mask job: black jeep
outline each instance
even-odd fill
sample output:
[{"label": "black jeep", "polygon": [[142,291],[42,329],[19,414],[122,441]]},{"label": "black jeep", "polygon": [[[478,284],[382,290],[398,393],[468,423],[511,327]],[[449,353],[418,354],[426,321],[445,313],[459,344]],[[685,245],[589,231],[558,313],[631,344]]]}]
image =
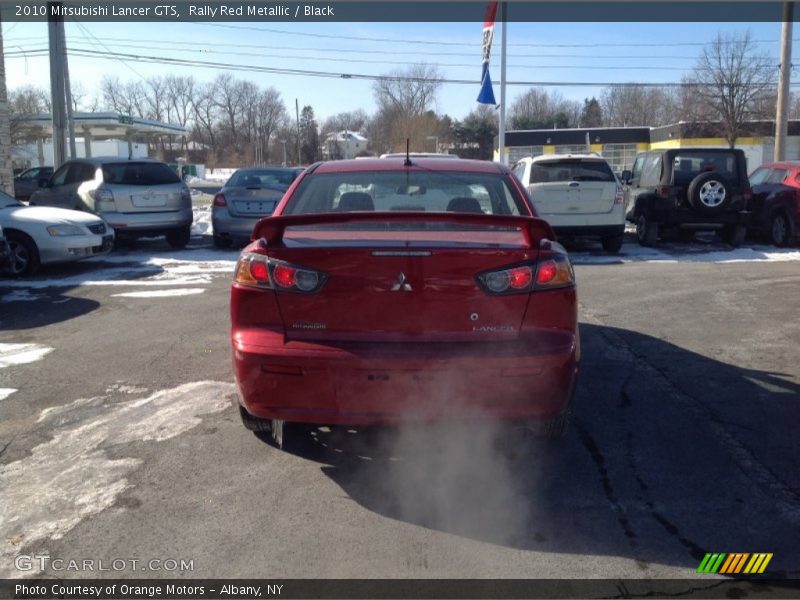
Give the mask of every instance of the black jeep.
[{"label": "black jeep", "polygon": [[736,246],[742,243],[746,234],[747,206],[751,196],[745,156],[742,150],[710,148],[685,148],[649,151],[637,155],[632,171],[623,171],[621,179],[625,185],[626,207],[626,219],[636,224],[637,237],[641,245],[648,246],[655,244],[661,235],[670,232],[676,233],[683,239],[692,239],[697,230],[718,230],[729,244]]}]

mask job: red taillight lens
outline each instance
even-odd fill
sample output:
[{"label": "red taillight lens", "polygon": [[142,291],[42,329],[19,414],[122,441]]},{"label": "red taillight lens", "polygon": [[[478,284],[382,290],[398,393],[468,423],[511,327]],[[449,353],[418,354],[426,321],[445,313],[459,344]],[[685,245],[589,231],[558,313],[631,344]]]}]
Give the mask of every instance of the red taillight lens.
[{"label": "red taillight lens", "polygon": [[537,285],[547,284],[554,280],[558,273],[558,268],[554,260],[545,260],[538,265],[536,280]]},{"label": "red taillight lens", "polygon": [[672,190],[672,186],[668,185],[661,185],[656,187],[656,192],[658,196],[665,199],[669,198]]},{"label": "red taillight lens", "polygon": [[219,207],[226,207],[227,205],[227,201],[224,195],[225,194],[218,193],[220,194],[216,194],[213,201],[213,205]]},{"label": "red taillight lens", "polygon": [[275,282],[280,286],[284,288],[291,288],[295,282],[295,275],[297,270],[295,268],[284,265],[279,265],[274,268],[273,274]]},{"label": "red taillight lens", "polygon": [[269,283],[269,277],[268,268],[266,262],[256,261],[251,261],[249,266],[249,270],[252,277],[259,283]]},{"label": "red taillight lens", "polygon": [[615,196],[614,203],[620,205],[624,203],[624,192],[622,187],[621,186],[617,186]]},{"label": "red taillight lens", "polygon": [[526,267],[520,267],[509,270],[508,275],[510,287],[516,290],[523,290],[529,288],[533,277],[531,267],[524,266]]}]

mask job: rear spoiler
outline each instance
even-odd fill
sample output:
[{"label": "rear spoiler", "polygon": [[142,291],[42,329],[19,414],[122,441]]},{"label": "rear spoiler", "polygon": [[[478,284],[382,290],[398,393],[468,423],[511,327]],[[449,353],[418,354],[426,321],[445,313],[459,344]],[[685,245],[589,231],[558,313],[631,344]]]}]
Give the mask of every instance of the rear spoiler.
[{"label": "rear spoiler", "polygon": [[446,212],[386,211],[372,211],[368,212],[319,213],[270,217],[263,218],[255,225],[252,236],[252,241],[261,240],[268,247],[279,246],[282,242],[285,230],[289,227],[298,226],[361,222],[431,222],[494,227],[511,227],[519,230],[523,233],[527,247],[536,247],[542,239],[557,240],[550,225],[544,220],[536,217],[522,216],[491,215],[468,213]]}]

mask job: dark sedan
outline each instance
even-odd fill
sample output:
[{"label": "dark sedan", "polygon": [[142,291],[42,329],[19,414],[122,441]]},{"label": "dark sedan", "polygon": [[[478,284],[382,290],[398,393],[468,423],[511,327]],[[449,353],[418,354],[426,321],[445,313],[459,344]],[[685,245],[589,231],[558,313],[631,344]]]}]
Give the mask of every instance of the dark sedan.
[{"label": "dark sedan", "polygon": [[243,243],[249,241],[254,227],[260,218],[271,214],[291,184],[304,169],[296,168],[264,167],[266,168],[250,168],[237,170],[214,198],[212,209],[213,240],[216,247],[221,248],[229,247],[234,242]]},{"label": "dark sedan", "polygon": [[53,167],[33,167],[23,171],[14,178],[14,195],[16,199],[23,201],[27,201],[31,195],[46,183],[53,174]]}]

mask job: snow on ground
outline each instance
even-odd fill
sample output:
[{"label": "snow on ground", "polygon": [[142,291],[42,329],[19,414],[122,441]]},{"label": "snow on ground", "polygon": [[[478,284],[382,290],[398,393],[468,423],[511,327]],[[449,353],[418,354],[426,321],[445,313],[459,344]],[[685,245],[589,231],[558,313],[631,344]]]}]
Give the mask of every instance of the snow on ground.
[{"label": "snow on ground", "polygon": [[716,263],[753,262],[777,262],[800,261],[800,249],[792,248],[780,248],[764,245],[755,245],[747,247],[731,248],[721,244],[711,245],[699,243],[681,244],[665,244],[657,248],[643,247],[634,242],[625,244],[619,254],[607,254],[602,252],[570,251],[570,257],[573,263],[578,265],[627,263],[638,262],[665,263],[691,262]]},{"label": "snow on ground", "polygon": [[193,210],[194,218],[191,230],[193,236],[212,235],[213,233],[211,214],[211,207],[206,207],[202,208],[196,207]]},{"label": "snow on ground", "polygon": [[[197,426],[203,416],[219,412],[226,408],[235,389],[232,383],[200,381],[156,392],[147,397],[109,402],[109,396],[80,399],[66,405],[42,411],[38,422],[46,424],[52,431],[52,439],[35,447],[28,456],[0,467],[0,540],[16,539],[26,545],[49,538],[59,539],[84,519],[112,506],[119,495],[131,486],[127,477],[143,462],[138,458],[111,458],[131,442],[158,442],[172,438]],[[19,551],[13,544],[0,544],[0,577],[15,576],[12,557]]]},{"label": "snow on ground", "polygon": [[0,302],[14,302],[35,301],[47,297],[47,294],[32,294],[26,289],[21,289],[19,290],[15,290],[1,297],[0,298]]},{"label": "snow on ground", "polygon": [[7,398],[12,394],[16,392],[18,390],[11,388],[0,388],[0,401],[1,401]]},{"label": "snow on ground", "polygon": [[30,363],[39,360],[54,349],[52,348],[38,344],[30,343],[17,344],[9,343],[0,343],[0,368],[7,367],[13,365]]},{"label": "snow on ground", "polygon": [[176,288],[178,289],[161,290],[143,291],[113,294],[111,296],[118,297],[143,298],[163,297],[182,296],[199,294],[204,292],[205,288]]}]

